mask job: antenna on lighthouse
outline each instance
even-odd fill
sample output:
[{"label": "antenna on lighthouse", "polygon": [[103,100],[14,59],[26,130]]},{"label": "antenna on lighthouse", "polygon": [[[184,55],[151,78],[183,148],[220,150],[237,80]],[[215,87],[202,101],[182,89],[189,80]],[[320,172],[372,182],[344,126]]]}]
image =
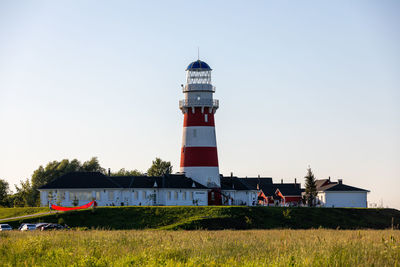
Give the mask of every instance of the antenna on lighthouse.
[{"label": "antenna on lighthouse", "polygon": [[198,48],[198,61],[199,59],[199,46]]}]

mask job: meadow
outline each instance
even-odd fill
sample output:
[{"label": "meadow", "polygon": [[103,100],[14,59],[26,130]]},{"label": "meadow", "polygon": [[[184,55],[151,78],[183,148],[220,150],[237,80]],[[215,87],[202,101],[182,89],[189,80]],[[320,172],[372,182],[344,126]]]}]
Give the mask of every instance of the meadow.
[{"label": "meadow", "polygon": [[13,231],[0,233],[0,266],[160,266],[314,266],[400,266],[400,230],[337,230],[315,229],[313,230],[253,230],[191,231],[132,230],[112,231],[99,230],[81,231],[21,232]]}]

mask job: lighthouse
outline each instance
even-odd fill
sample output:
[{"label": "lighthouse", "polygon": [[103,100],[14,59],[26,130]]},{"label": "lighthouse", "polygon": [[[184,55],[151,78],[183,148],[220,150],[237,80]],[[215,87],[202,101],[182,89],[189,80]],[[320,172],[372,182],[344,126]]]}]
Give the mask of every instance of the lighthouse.
[{"label": "lighthouse", "polygon": [[212,98],[216,88],[212,85],[211,78],[211,67],[200,59],[189,64],[186,70],[186,83],[183,87],[184,99],[179,101],[179,107],[184,115],[183,130],[183,135],[181,152],[180,171],[184,173],[188,177],[210,188],[208,199],[209,205],[216,205],[221,204],[220,183],[216,137],[214,115],[219,106],[218,100]]}]

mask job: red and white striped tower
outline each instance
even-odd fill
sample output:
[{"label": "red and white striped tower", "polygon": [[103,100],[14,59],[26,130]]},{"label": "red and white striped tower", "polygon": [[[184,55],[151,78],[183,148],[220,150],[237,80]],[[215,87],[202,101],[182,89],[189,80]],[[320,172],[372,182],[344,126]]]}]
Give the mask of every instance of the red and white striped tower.
[{"label": "red and white striped tower", "polygon": [[219,105],[218,100],[213,100],[213,95],[215,88],[211,82],[211,69],[207,63],[198,60],[191,63],[187,68],[186,84],[183,87],[184,99],[180,101],[179,106],[184,115],[183,134],[180,168],[180,171],[185,173],[186,176],[212,189],[209,193],[209,205],[221,204],[220,185],[220,177],[218,163],[214,115]]}]

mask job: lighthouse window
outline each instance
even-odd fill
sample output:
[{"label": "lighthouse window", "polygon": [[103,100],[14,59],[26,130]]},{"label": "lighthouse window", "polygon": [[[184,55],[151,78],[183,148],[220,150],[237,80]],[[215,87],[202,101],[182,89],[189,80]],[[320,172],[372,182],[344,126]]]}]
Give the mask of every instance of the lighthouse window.
[{"label": "lighthouse window", "polygon": [[197,130],[195,129],[193,129],[193,137],[197,137]]},{"label": "lighthouse window", "polygon": [[200,99],[200,95],[197,95],[197,100],[200,101],[201,97]]},{"label": "lighthouse window", "polygon": [[205,114],[205,122],[208,122],[208,114]]}]

